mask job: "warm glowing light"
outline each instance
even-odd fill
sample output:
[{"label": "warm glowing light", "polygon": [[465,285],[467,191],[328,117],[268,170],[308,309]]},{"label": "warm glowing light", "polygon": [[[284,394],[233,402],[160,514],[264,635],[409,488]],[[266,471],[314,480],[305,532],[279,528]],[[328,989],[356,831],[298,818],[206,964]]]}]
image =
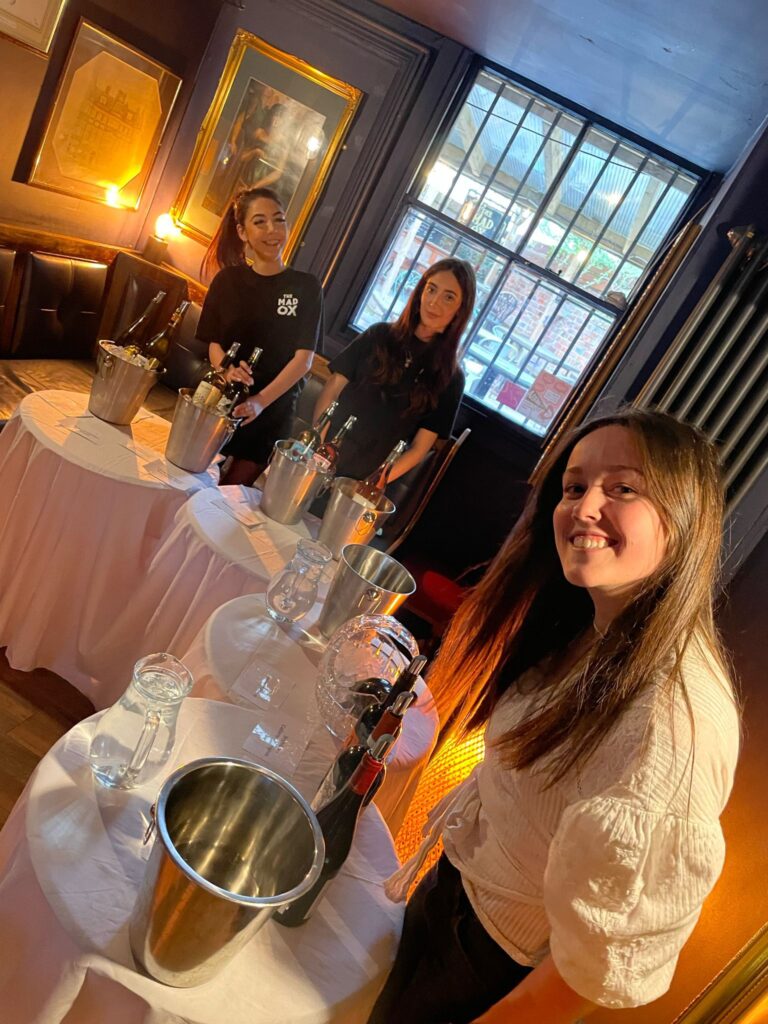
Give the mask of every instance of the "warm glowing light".
[{"label": "warm glowing light", "polygon": [[307,141],[306,146],[307,152],[310,157],[315,155],[321,149],[321,140],[315,136],[311,136]]},{"label": "warm glowing light", "polygon": [[585,249],[580,249],[574,254],[574,258],[577,263],[581,264],[585,262],[589,256],[589,250]]},{"label": "warm glowing light", "polygon": [[106,203],[113,207],[121,207],[122,205],[120,198],[120,188],[116,185],[112,184],[106,188],[105,193]]},{"label": "warm glowing light", "polygon": [[159,215],[155,222],[155,236],[162,240],[168,240],[180,236],[180,230],[176,224],[171,214],[166,212]]}]

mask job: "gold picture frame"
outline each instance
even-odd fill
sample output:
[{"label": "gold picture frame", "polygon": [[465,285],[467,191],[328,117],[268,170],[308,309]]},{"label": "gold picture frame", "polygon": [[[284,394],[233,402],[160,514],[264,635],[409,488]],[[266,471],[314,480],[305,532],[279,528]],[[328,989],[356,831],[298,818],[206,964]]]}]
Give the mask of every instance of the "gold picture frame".
[{"label": "gold picture frame", "polygon": [[321,72],[295,56],[283,52],[244,30],[237,30],[219,85],[199,132],[193,156],[171,213],[185,234],[204,245],[209,242],[234,195],[244,187],[269,186],[279,194],[285,206],[290,229],[284,257],[289,260],[325,183],[362,96],[361,90]]},{"label": "gold picture frame", "polygon": [[765,924],[746,944],[699,995],[675,1019],[674,1024],[760,1024],[765,1021],[768,1008],[768,924]]},{"label": "gold picture frame", "polygon": [[14,0],[0,0],[0,36],[4,36],[34,52],[47,55],[64,7],[67,0],[27,0],[21,5]]},{"label": "gold picture frame", "polygon": [[137,209],[182,80],[163,65],[84,19],[80,19],[57,87],[28,180],[31,185],[124,209]]}]

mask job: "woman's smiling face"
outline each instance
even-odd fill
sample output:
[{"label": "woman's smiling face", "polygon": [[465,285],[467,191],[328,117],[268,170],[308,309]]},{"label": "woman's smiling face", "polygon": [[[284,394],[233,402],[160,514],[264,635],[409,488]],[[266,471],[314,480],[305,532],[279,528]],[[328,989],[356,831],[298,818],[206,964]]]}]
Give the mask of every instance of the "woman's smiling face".
[{"label": "woman's smiling face", "polygon": [[242,241],[247,243],[256,257],[265,262],[275,262],[280,260],[282,251],[286,243],[288,233],[285,213],[281,206],[269,198],[261,196],[252,200],[248,206],[243,223],[237,225],[238,234]]},{"label": "woman's smiling face", "polygon": [[640,584],[658,568],[666,553],[667,539],[660,515],[649,496],[639,452],[631,431],[624,426],[610,425],[596,430],[582,438],[572,450],[563,478],[562,497],[553,514],[555,542],[565,576],[571,584],[586,588],[597,604],[601,597],[630,599]]}]

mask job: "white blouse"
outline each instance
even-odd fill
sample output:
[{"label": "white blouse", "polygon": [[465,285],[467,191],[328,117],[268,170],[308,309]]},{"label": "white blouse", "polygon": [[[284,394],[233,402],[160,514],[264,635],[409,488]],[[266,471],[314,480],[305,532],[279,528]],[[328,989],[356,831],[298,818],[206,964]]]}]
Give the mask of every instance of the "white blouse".
[{"label": "white blouse", "polygon": [[724,864],[724,841],[718,819],[730,794],[739,746],[738,715],[731,688],[709,655],[693,643],[683,659],[683,674],[693,714],[693,727],[682,693],[652,685],[629,709],[585,765],[546,789],[546,763],[522,770],[506,769],[491,742],[532,710],[542,694],[513,686],[496,708],[487,727],[485,760],[433,810],[426,827],[428,837],[418,854],[386,883],[391,899],[403,899],[427,852],[441,835],[449,861],[460,871],[467,896],[485,929],[517,963],[534,966],[550,951],[558,971],[569,986],[586,999],[606,1007],[625,1008],[652,1002],[668,989],[678,957]]}]

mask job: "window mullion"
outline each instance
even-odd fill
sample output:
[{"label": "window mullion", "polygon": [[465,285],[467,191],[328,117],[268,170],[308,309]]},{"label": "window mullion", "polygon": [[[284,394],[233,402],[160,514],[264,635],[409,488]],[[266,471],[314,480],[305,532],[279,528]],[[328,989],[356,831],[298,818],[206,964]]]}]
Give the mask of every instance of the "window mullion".
[{"label": "window mullion", "polygon": [[475,213],[479,209],[490,188],[510,149],[521,129],[524,121],[535,102],[535,97],[532,96],[522,115],[518,124],[510,137],[490,175],[477,201]]},{"label": "window mullion", "polygon": [[[574,283],[578,282],[579,277],[583,274],[592,256],[602,241],[626,198],[643,172],[645,167],[650,159],[650,153],[646,155],[639,165],[638,169],[616,204],[612,212],[606,221],[603,227],[597,235],[578,273],[574,279]],[[624,261],[622,258],[619,262],[620,267]]]},{"label": "window mullion", "polygon": [[548,130],[542,137],[542,141],[540,145],[518,185],[511,197],[504,215],[506,217],[519,197],[533,170],[537,161],[552,137],[555,129],[564,115],[564,111],[558,111]]},{"label": "window mullion", "polygon": [[590,122],[584,122],[582,128],[574,140],[570,150],[559,170],[555,175],[552,182],[545,192],[538,208],[538,214],[533,216],[531,223],[518,244],[515,250],[518,254],[523,252],[540,220],[543,214],[579,152],[582,142],[591,128]]},{"label": "window mullion", "polygon": [[449,189],[446,190],[445,196],[439,210],[442,214],[444,208],[463,172],[489,120],[504,89],[504,83],[500,80],[498,89],[476,132],[471,144],[460,163],[452,181]]},{"label": "window mullion", "polygon": [[637,247],[642,236],[647,227],[676,181],[679,177],[679,173],[675,173],[670,179],[666,186],[642,223],[627,251],[625,256],[606,285],[604,291],[608,290],[622,269],[630,260],[633,252]]},{"label": "window mullion", "polygon": [[[617,139],[606,157],[603,166],[586,192],[581,202],[578,206],[563,232],[562,238],[549,257],[543,269],[548,269],[566,241],[574,225],[578,220],[586,205],[594,193],[598,185],[610,166],[610,162],[617,150],[622,143]],[[542,211],[541,218],[546,211]]]}]

